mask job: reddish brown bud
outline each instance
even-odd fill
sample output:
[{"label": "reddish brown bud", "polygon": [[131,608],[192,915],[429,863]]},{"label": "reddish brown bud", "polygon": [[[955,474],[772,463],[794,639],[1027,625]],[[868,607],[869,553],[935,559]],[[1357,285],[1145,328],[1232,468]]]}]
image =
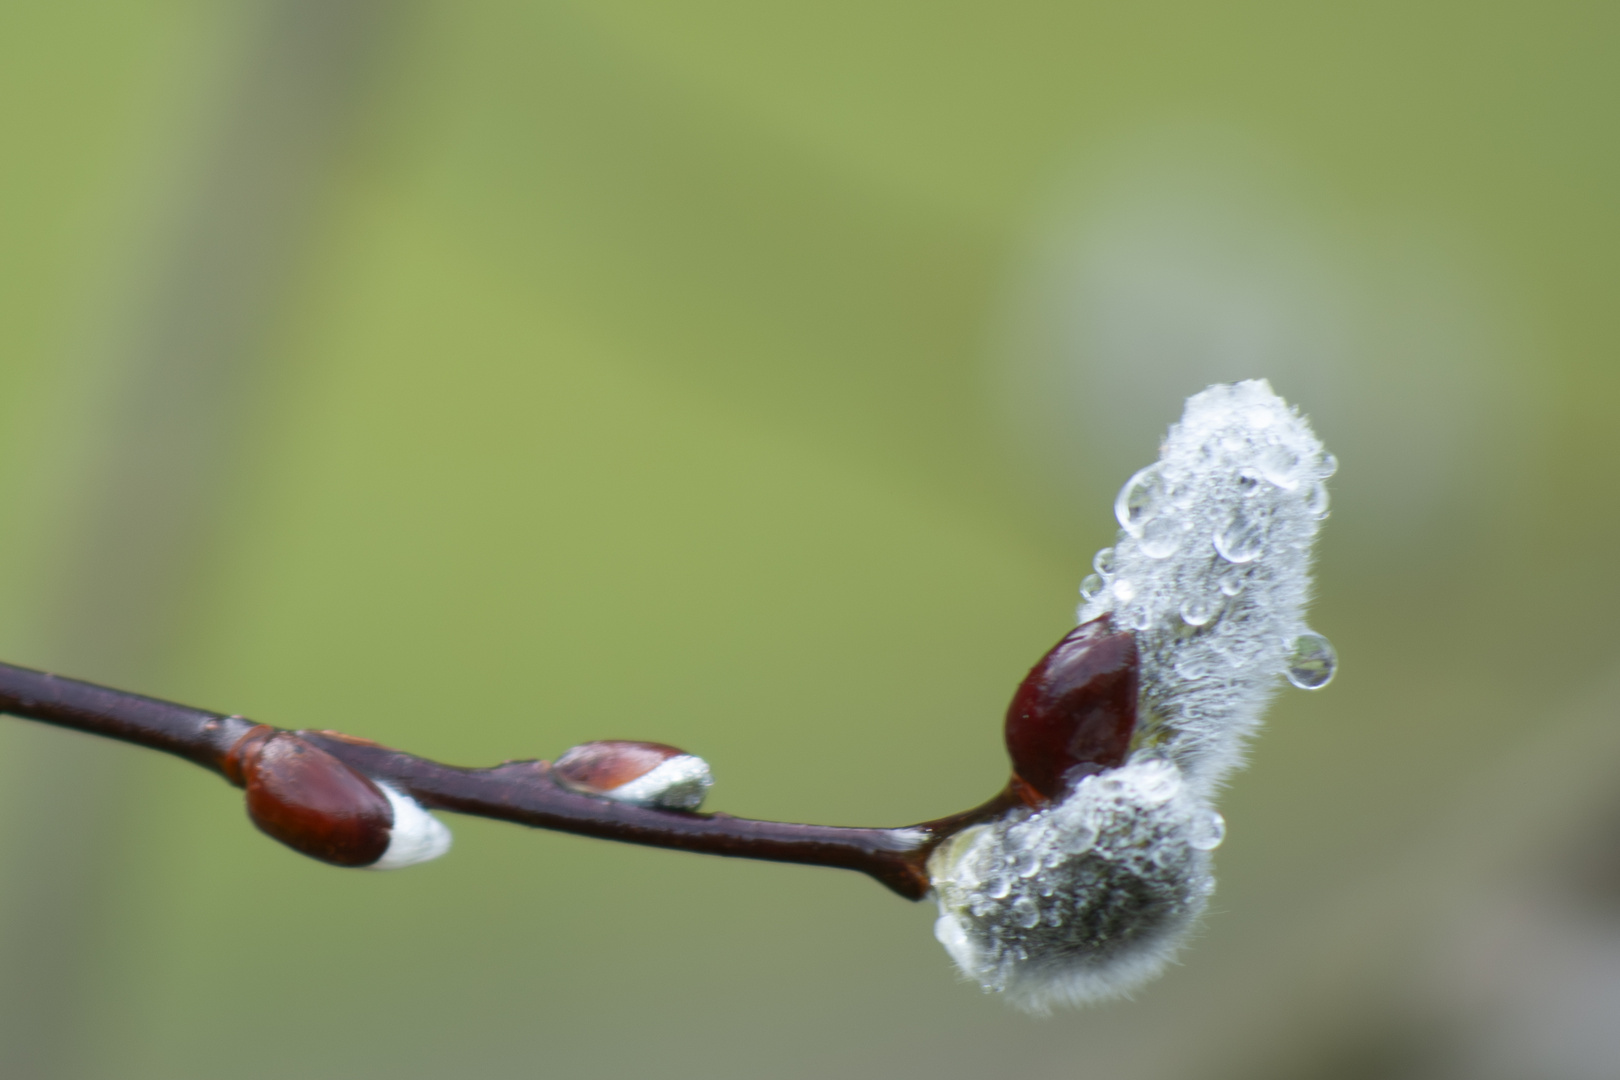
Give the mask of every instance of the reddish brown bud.
[{"label": "reddish brown bud", "polygon": [[1107,615],[1071,630],[1030,672],[1017,690],[1006,716],[1005,737],[1016,780],[1045,800],[1060,798],[1083,777],[1124,763],[1136,725],[1139,688],[1139,661],[1133,634],[1114,631]]},{"label": "reddish brown bud", "polygon": [[563,754],[553,765],[554,772],[570,786],[595,794],[604,794],[644,775],[667,760],[685,754],[682,750],[668,745],[651,742],[620,740],[602,740],[575,746]]},{"label": "reddish brown bud", "polygon": [[227,777],[245,788],[248,816],[261,831],[303,854],[341,867],[360,867],[376,863],[389,848],[394,815],[390,802],[373,782],[349,766],[295,734],[261,725],[247,733],[228,753],[223,763]]},{"label": "reddish brown bud", "polygon": [[582,792],[640,805],[676,809],[697,809],[712,781],[706,762],[677,748],[660,743],[620,740],[604,740],[579,745],[566,752],[552,766],[553,774],[566,785]]}]

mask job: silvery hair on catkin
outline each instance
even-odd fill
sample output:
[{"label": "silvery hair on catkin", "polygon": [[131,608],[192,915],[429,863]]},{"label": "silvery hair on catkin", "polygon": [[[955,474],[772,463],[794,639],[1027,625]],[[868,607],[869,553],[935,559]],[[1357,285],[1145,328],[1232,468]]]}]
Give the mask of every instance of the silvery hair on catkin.
[{"label": "silvery hair on catkin", "polygon": [[1125,764],[1082,779],[1060,802],[1015,811],[957,834],[935,852],[928,866],[940,909],[935,933],[964,975],[1032,1013],[1124,995],[1158,974],[1188,936],[1214,888],[1211,854],[1221,841],[1225,825],[1211,803],[1224,777],[1235,768],[1282,676],[1305,689],[1325,685],[1336,663],[1329,643],[1305,626],[1312,546],[1328,504],[1324,482],[1336,466],[1304,419],[1260,380],[1212,386],[1192,397],[1162,443],[1159,461],[1129,478],[1115,503],[1121,529],[1114,547],[1100,551],[1082,588],[1081,623],[1108,615],[1115,628],[1134,632],[1141,662],[1137,729]]}]

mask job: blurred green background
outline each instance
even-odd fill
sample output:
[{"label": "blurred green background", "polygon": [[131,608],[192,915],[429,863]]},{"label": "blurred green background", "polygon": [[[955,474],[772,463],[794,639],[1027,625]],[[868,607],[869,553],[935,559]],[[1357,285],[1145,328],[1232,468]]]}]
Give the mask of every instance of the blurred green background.
[{"label": "blurred green background", "polygon": [[336,727],[460,764],[552,755],[591,737],[666,740],[709,758],[719,777],[710,808],[786,820],[897,825],[969,806],[1003,781],[998,719],[1022,671],[1071,625],[1075,585],[1112,531],[1111,497],[1193,392],[1212,380],[1264,375],[1309,413],[1341,460],[1312,621],[1339,646],[1342,674],[1323,694],[1286,693],[1224,805],[1230,825],[1213,915],[1180,966],[1133,1000],[1035,1022],[957,982],[919,907],[854,874],[652,852],[455,817],[451,856],[395,875],[345,872],[308,862],[256,834],[227,786],[185,763],[11,720],[0,727],[0,1074],[8,1078],[634,1077],[1608,1078],[1620,1056],[1620,628],[1616,629],[1620,364],[1620,6],[1588,3],[1001,3],[477,0],[61,0],[0,8],[0,656],[287,726]]}]

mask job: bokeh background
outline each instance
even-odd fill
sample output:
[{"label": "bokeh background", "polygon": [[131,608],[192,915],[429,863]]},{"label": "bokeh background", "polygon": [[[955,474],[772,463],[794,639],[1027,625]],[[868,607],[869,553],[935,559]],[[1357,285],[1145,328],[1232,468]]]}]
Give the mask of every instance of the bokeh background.
[{"label": "bokeh background", "polygon": [[590,737],[663,739],[707,756],[718,774],[712,809],[821,823],[900,824],[969,806],[1002,782],[999,717],[1022,671],[1070,626],[1078,579],[1112,532],[1111,497],[1193,392],[1212,380],[1264,375],[1308,412],[1340,459],[1313,623],[1339,646],[1341,676],[1320,694],[1285,693],[1230,796],[1215,911],[1181,964],[1135,999],[1036,1022],[957,982],[931,934],[932,914],[851,873],[667,854],[460,818],[449,858],[393,875],[317,866],[257,835],[218,778],[155,754],[8,720],[0,730],[0,1074],[8,1078],[1107,1077],[1111,1080],[1598,1080],[1620,1071],[1620,564],[1620,301],[1620,6],[1577,2],[1189,3],[637,0],[57,0],[0,9],[0,656],[289,726],[336,727],[462,764],[551,755]]}]

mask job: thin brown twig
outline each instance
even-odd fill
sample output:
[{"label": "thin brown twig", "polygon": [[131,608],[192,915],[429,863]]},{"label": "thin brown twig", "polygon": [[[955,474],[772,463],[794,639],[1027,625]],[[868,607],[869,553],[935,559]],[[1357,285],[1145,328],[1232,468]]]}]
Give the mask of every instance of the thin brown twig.
[{"label": "thin brown twig", "polygon": [[[489,768],[464,768],[447,765],[332,731],[301,730],[293,733],[368,777],[400,789],[428,807],[611,840],[725,856],[836,867],[865,872],[908,900],[928,895],[927,857],[943,840],[968,825],[996,815],[1022,800],[1012,785],[985,804],[962,813],[902,828],[862,828],[809,825],[644,807],[579,792],[560,783],[546,760],[511,761]],[[0,664],[0,712],[111,738],[174,754],[240,783],[227,758],[246,734],[265,727],[239,716],[224,715],[7,664]]]}]

